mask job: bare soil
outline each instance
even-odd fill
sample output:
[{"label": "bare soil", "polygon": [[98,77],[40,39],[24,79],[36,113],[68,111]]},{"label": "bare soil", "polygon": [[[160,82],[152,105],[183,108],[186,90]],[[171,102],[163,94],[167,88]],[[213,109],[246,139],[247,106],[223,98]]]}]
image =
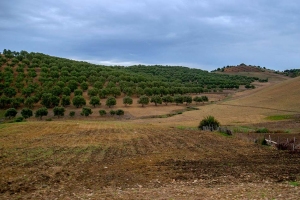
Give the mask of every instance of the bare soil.
[{"label": "bare soil", "polygon": [[244,199],[259,198],[294,199],[299,193],[299,187],[291,185],[291,182],[299,183],[300,177],[299,165],[300,161],[300,154],[292,154],[249,142],[234,136],[227,137],[214,132],[209,132],[150,124],[138,124],[120,121],[112,122],[71,121],[54,121],[50,122],[33,122],[1,125],[0,143],[1,147],[1,166],[0,193],[1,199],[164,199],[191,199],[238,198]]}]

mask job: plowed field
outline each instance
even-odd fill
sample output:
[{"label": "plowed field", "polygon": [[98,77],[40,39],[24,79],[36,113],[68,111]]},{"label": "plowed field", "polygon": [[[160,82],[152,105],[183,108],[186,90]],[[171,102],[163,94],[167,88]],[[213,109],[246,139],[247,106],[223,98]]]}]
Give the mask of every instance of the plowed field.
[{"label": "plowed field", "polygon": [[204,132],[197,130],[151,124],[116,121],[111,122],[83,121],[54,121],[50,122],[32,122],[13,124],[5,124],[0,126],[0,170],[1,174],[0,183],[0,199],[213,199],[217,198],[240,199],[272,199],[296,199],[300,194],[298,184],[300,180],[300,155],[278,151],[270,147],[266,147],[245,141],[234,136],[227,137],[214,132]]}]

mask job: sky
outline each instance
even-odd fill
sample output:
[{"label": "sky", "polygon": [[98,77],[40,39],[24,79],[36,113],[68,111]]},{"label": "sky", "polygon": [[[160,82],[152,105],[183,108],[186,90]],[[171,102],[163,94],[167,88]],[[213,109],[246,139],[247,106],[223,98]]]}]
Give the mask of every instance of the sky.
[{"label": "sky", "polygon": [[0,51],[7,49],[14,51],[40,52],[45,54],[106,65],[126,65],[145,64],[178,65],[210,71],[220,67],[242,63],[259,66],[281,71],[288,69],[300,68],[300,0],[171,0],[76,0],[62,0],[58,1],[48,0],[11,0],[7,1],[3,0],[0,3]]}]

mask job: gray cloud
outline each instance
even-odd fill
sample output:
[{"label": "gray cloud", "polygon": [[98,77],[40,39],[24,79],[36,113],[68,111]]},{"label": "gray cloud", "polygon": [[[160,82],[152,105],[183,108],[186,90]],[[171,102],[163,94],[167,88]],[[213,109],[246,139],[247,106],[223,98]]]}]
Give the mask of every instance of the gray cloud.
[{"label": "gray cloud", "polygon": [[188,1],[180,0],[164,1],[152,0],[137,1],[131,0],[118,0],[114,1],[98,0],[74,1],[69,0],[59,1],[14,0],[0,2],[0,48],[4,49],[36,51],[57,56],[87,60],[99,63],[124,64],[138,63],[153,64],[178,64],[210,70],[230,64],[235,65],[242,62],[280,70],[299,67],[300,23],[300,3],[295,0],[282,1],[278,0],[262,0],[246,1],[230,0],[226,1],[220,0],[200,1],[192,0]]}]

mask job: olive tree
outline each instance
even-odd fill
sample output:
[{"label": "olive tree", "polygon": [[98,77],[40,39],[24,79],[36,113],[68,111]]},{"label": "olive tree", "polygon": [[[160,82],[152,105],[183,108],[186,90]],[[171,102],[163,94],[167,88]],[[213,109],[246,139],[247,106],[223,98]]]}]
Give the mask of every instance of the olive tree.
[{"label": "olive tree", "polygon": [[39,108],[35,113],[35,117],[42,119],[43,116],[47,116],[48,115],[48,111],[46,107],[41,107],[43,108]]},{"label": "olive tree", "polygon": [[15,108],[10,108],[8,109],[7,109],[5,113],[5,117],[8,117],[10,120],[10,118],[14,118],[18,112],[17,111]]},{"label": "olive tree", "polygon": [[53,111],[55,117],[56,115],[59,119],[60,116],[64,116],[65,108],[63,107],[55,106],[57,107],[54,107]]},{"label": "olive tree", "polygon": [[143,95],[139,98],[138,103],[139,104],[143,105],[141,106],[144,107],[144,105],[148,105],[149,103],[149,97],[145,95]]},{"label": "olive tree", "polygon": [[33,117],[33,113],[31,109],[27,108],[23,108],[21,112],[21,115],[26,119],[31,117],[32,115]]},{"label": "olive tree", "polygon": [[116,105],[116,99],[113,97],[108,97],[106,101],[106,107],[107,105],[110,109],[111,107],[112,106]]},{"label": "olive tree", "polygon": [[123,103],[125,106],[130,105],[134,102],[133,101],[131,97],[127,96],[126,95],[123,99]]}]

